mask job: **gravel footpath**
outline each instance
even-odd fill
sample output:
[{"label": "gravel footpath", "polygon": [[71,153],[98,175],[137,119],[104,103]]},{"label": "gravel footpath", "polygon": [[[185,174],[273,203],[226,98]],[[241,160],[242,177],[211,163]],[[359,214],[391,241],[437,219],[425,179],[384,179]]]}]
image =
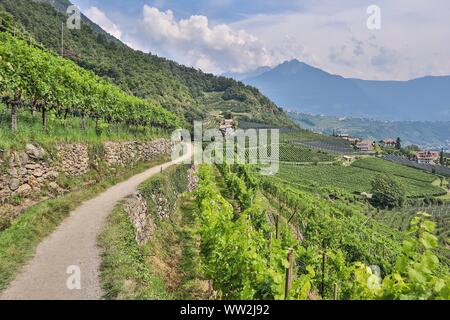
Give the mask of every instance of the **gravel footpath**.
[{"label": "gravel footpath", "polygon": [[[172,162],[152,168],[112,187],[96,197],[84,203],[70,214],[53,233],[39,244],[34,257],[4,292],[0,296],[0,300],[92,300],[101,299],[102,293],[99,278],[99,269],[101,261],[100,250],[97,244],[97,238],[102,230],[108,216],[119,201],[135,192],[139,185],[151,177],[161,172],[161,167],[165,169],[191,156],[191,148],[189,148],[189,155]],[[81,289],[73,288],[77,284],[76,277],[79,269]],[[72,288],[68,288],[67,282]]]}]

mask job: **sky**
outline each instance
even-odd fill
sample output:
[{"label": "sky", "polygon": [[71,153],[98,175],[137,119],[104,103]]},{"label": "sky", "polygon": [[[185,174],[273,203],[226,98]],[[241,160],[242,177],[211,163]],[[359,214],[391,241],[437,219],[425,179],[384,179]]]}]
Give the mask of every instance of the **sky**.
[{"label": "sky", "polygon": [[450,1],[445,0],[269,0],[89,0],[71,0],[88,17],[114,36],[133,48],[165,57],[186,65],[217,74],[228,72],[248,72],[263,66],[273,67],[287,60],[297,59],[331,73],[349,77],[377,80],[406,80],[431,75],[450,75]]}]

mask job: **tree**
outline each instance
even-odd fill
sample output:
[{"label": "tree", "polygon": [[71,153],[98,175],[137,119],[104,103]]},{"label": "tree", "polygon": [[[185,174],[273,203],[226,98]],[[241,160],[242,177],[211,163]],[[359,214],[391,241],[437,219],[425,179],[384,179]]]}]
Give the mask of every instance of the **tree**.
[{"label": "tree", "polygon": [[402,146],[402,142],[400,137],[398,137],[396,141],[396,149],[400,150]]},{"label": "tree", "polygon": [[443,167],[445,165],[445,161],[444,150],[443,148],[440,153],[440,163]]},{"label": "tree", "polygon": [[401,207],[404,203],[406,199],[406,193],[403,187],[395,180],[386,175],[378,175],[372,182],[372,192],[373,196],[372,201],[375,206],[382,208],[390,208]]}]

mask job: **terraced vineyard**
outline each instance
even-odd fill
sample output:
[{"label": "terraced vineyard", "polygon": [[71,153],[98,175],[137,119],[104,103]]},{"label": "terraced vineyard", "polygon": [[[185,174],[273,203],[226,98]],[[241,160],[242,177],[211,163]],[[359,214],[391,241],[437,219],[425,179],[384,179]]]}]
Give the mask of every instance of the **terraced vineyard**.
[{"label": "terraced vineyard", "polygon": [[412,168],[408,167],[376,158],[366,158],[364,159],[358,160],[353,163],[352,166],[369,170],[388,174],[415,180],[431,183],[437,179],[437,176]]},{"label": "terraced vineyard", "polygon": [[291,131],[282,133],[281,140],[284,143],[288,143],[294,145],[301,145],[328,153],[344,155],[345,154],[353,154],[357,153],[353,147],[349,142],[342,139],[330,136],[317,134],[305,130]]},{"label": "terraced vineyard", "polygon": [[[288,164],[281,164],[280,171],[276,176],[284,181],[302,184],[313,184],[319,186],[326,186],[343,189],[352,193],[371,192],[371,183],[379,173],[375,171],[356,167],[346,167],[335,165],[311,165],[299,166]],[[430,183],[414,179],[407,178],[395,175],[395,179],[401,183],[405,188],[408,197],[414,198],[418,197],[437,196],[447,193],[442,188],[435,186]]]},{"label": "terraced vineyard", "polygon": [[436,233],[442,246],[442,256],[446,258],[446,263],[450,265],[450,252],[448,249],[450,246],[450,203],[445,203],[441,205],[417,206],[409,206],[401,209],[401,210],[373,212],[367,215],[395,229],[402,231],[407,230],[411,220],[417,212],[426,212],[432,216],[432,220],[436,223],[437,228]]},{"label": "terraced vineyard", "polygon": [[418,164],[417,162],[409,160],[408,158],[400,156],[392,155],[387,155],[385,158],[386,160],[399,164],[415,168],[429,172],[434,172],[437,174],[445,176],[450,177],[450,168],[441,166],[433,165]]},{"label": "terraced vineyard", "polygon": [[302,145],[282,144],[280,146],[280,160],[288,162],[308,163],[321,162],[331,162],[335,160],[336,156],[319,150],[315,150]]}]

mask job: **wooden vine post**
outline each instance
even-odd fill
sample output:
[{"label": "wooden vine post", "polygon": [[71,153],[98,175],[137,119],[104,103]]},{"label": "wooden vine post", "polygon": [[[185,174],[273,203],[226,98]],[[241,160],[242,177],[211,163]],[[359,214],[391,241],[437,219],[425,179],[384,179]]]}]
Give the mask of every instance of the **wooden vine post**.
[{"label": "wooden vine post", "polygon": [[276,214],[275,217],[275,221],[276,235],[276,239],[278,240],[280,235],[279,232],[279,214]]},{"label": "wooden vine post", "polygon": [[288,260],[289,266],[286,270],[286,274],[285,291],[285,300],[288,300],[289,296],[289,292],[291,288],[293,279],[294,259],[294,254],[293,249],[289,249],[288,256]]},{"label": "wooden vine post", "polygon": [[334,283],[333,294],[333,298],[334,300],[338,300],[338,287],[337,283]]},{"label": "wooden vine post", "polygon": [[327,256],[325,250],[322,255],[322,271],[321,288],[321,292],[322,296],[324,295],[325,291],[325,276],[326,262]]}]

